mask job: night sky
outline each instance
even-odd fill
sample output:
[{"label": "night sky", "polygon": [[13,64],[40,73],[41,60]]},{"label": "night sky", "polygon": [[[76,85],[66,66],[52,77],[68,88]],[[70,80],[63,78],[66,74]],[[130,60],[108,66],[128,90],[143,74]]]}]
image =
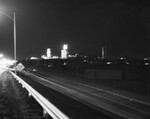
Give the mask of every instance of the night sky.
[{"label": "night sky", "polygon": [[[14,11],[16,12],[17,34],[17,59],[26,58],[33,56],[40,57],[41,55],[46,53],[46,48],[51,48],[53,55],[60,55],[60,51],[64,43],[69,44],[69,50],[70,54],[80,53],[84,54],[97,55],[101,55],[101,48],[105,47],[107,53],[106,56],[108,58],[115,58],[124,56],[138,58],[146,57],[150,57],[150,4],[149,0],[0,0],[0,7],[3,11],[12,16]],[[13,57],[13,21],[8,18],[2,14],[0,14],[0,52],[1,52],[10,57]]]}]

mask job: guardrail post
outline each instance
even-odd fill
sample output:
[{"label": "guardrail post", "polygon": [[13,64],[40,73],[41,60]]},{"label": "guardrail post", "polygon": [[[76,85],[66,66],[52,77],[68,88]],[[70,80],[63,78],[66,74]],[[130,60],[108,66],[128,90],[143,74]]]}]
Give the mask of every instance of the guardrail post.
[{"label": "guardrail post", "polygon": [[28,95],[30,98],[32,94],[29,92],[28,91]]},{"label": "guardrail post", "polygon": [[44,108],[43,110],[43,117],[48,117],[48,114],[46,110]]},{"label": "guardrail post", "polygon": [[22,87],[23,88],[25,88],[23,84]]}]

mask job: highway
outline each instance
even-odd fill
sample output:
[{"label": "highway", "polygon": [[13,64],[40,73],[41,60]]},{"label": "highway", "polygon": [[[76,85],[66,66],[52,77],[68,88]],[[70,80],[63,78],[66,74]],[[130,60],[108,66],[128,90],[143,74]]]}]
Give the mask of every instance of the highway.
[{"label": "highway", "polygon": [[59,92],[52,89],[47,86],[44,85],[40,83],[36,82],[38,80],[35,78],[31,77],[27,75],[24,75],[20,76],[20,77],[31,86],[37,91],[45,97],[59,109],[71,119],[114,119],[112,118],[111,117],[106,115],[101,112],[86,105],[67,96],[63,95],[65,94],[59,93]]},{"label": "highway", "polygon": [[[119,96],[104,90],[87,85],[80,83],[74,82],[70,80],[66,80],[59,78],[55,76],[45,76],[37,73],[29,72],[24,72],[21,76],[23,79],[31,85],[42,94],[44,94],[47,98],[51,98],[52,97],[47,97],[50,94],[47,92],[41,92],[43,91],[52,89],[56,93],[60,92],[59,94],[60,96],[61,94],[60,99],[62,95],[67,95],[67,97],[71,98],[83,103],[88,106],[86,107],[91,109],[95,110],[93,112],[95,113],[94,118],[98,118],[100,113],[101,112],[102,112],[104,116],[109,115],[107,118],[114,118],[139,119],[149,119],[150,117],[150,111],[149,113],[150,108],[150,104],[142,101],[135,100],[131,100],[122,96]],[[70,106],[74,106],[72,102]],[[41,89],[38,87],[41,87],[45,89]],[[39,86],[35,86],[35,84],[37,85]],[[40,85],[42,84],[43,86]],[[36,80],[36,84],[35,82]]]}]

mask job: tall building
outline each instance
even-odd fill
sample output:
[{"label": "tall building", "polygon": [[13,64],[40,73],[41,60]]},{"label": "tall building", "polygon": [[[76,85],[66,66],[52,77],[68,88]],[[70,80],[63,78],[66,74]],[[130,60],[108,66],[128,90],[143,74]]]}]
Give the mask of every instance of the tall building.
[{"label": "tall building", "polygon": [[51,59],[52,57],[52,53],[50,48],[47,48],[46,53],[46,55],[42,55],[41,58],[44,59]]},{"label": "tall building", "polygon": [[67,59],[68,57],[68,53],[69,55],[68,50],[68,46],[69,45],[65,44],[64,43],[63,48],[61,51],[61,58],[63,59]]},{"label": "tall building", "polygon": [[105,57],[105,49],[106,48],[102,47],[102,57],[100,58],[104,59]]},{"label": "tall building", "polygon": [[51,59],[52,57],[51,49],[49,48],[47,48],[47,59]]}]

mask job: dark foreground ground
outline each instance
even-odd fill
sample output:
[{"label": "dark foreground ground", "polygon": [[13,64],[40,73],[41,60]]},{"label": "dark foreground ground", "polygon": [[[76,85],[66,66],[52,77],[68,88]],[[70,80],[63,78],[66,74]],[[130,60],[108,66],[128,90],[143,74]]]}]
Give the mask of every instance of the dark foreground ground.
[{"label": "dark foreground ground", "polygon": [[0,75],[0,119],[46,119],[51,117],[43,117],[43,111],[39,104],[31,97],[29,97],[27,91],[21,87],[21,85],[17,83],[17,82],[12,76],[9,72],[5,72]]}]

